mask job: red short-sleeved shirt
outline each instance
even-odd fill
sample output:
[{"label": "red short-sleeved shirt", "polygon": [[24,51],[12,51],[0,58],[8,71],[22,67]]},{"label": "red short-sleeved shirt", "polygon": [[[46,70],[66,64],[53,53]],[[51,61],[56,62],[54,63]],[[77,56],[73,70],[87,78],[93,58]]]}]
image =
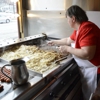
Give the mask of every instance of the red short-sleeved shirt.
[{"label": "red short-sleeved shirt", "polygon": [[[70,38],[76,42],[75,48],[80,48],[84,46],[89,46],[96,45],[96,52],[93,58],[93,59],[90,60],[90,62],[96,66],[100,65],[100,29],[93,23],[89,21],[87,22],[83,22],[80,26],[78,31],[78,35],[76,39],[76,29],[70,37]],[[100,69],[98,69],[98,73],[100,73]]]}]

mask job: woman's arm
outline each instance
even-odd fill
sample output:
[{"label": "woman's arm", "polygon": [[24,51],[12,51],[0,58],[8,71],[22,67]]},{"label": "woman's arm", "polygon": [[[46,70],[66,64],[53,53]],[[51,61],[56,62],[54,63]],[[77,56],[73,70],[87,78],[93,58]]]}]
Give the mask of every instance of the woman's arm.
[{"label": "woman's arm", "polygon": [[68,38],[64,38],[59,40],[53,40],[48,42],[48,44],[53,45],[72,45],[70,44],[74,42],[70,37],[66,37]]},{"label": "woman's arm", "polygon": [[68,53],[68,52],[72,54],[77,56],[78,57],[82,59],[89,60],[90,60],[94,57],[96,49],[96,48],[95,44],[94,46],[86,46],[79,48],[81,49],[71,47],[69,46],[63,46],[59,47],[60,52],[64,53]]}]

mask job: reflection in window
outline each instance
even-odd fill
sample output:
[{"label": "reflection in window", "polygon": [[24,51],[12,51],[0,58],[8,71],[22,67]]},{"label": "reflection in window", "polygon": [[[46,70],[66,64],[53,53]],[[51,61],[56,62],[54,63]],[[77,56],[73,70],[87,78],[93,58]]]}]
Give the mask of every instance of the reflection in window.
[{"label": "reflection in window", "polygon": [[17,18],[16,3],[16,0],[15,1],[13,0],[14,1],[10,0],[0,0],[0,42],[2,40],[6,40],[11,39],[18,38],[18,33]]}]

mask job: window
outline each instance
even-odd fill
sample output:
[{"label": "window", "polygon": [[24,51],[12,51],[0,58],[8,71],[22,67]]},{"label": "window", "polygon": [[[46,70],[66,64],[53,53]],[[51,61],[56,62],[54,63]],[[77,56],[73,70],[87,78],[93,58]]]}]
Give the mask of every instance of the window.
[{"label": "window", "polygon": [[11,1],[13,0],[0,0],[0,41],[4,40],[15,39],[13,38],[18,38],[18,30],[17,17],[18,15],[16,9],[16,0]]}]

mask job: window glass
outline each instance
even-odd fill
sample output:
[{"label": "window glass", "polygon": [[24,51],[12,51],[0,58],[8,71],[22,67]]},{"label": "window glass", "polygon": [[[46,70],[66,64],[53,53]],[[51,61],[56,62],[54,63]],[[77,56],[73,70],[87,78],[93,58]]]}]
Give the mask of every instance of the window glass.
[{"label": "window glass", "polygon": [[16,9],[16,0],[0,0],[0,41],[5,40],[13,39],[18,38],[18,30],[17,17],[18,15]]}]

